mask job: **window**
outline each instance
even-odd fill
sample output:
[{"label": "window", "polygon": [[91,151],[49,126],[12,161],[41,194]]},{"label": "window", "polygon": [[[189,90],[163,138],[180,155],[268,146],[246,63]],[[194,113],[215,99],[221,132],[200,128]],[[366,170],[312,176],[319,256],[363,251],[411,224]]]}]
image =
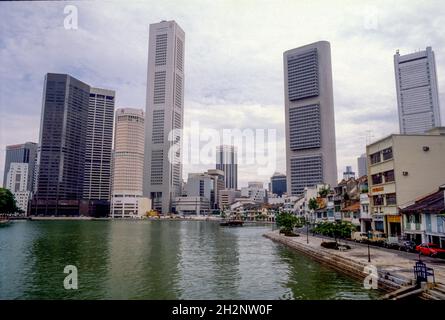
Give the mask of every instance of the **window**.
[{"label": "window", "polygon": [[392,194],[387,194],[386,197],[386,205],[396,205],[397,201],[396,200],[396,194],[394,193],[390,193]]},{"label": "window", "polygon": [[393,182],[395,179],[394,174],[394,170],[390,170],[385,172],[384,171],[383,175],[385,179],[385,182]]},{"label": "window", "polygon": [[382,206],[383,204],[383,196],[381,195],[377,195],[373,196],[373,202],[374,206]]},{"label": "window", "polygon": [[393,157],[392,147],[385,149],[382,151],[383,157],[384,162],[386,160],[392,159]]},{"label": "window", "polygon": [[381,162],[381,159],[380,152],[375,153],[370,155],[370,160],[371,164],[373,164]]},{"label": "window", "polygon": [[374,185],[377,184],[381,184],[383,182],[382,178],[382,174],[380,173],[376,174],[375,174],[371,176],[372,178],[372,182]]}]

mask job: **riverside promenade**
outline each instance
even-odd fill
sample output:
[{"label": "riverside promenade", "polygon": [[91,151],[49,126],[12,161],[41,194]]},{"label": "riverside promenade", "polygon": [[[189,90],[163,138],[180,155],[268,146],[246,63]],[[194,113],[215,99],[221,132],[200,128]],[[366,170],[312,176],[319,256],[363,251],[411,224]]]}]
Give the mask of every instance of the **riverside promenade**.
[{"label": "riverside promenade", "polygon": [[[334,241],[331,239],[326,239],[309,235],[309,243],[307,243],[307,234],[301,234],[297,237],[288,237],[281,234],[277,231],[272,231],[263,235],[272,240],[288,246],[310,256],[314,259],[329,266],[358,279],[363,279],[369,275],[369,269],[375,267],[378,272],[378,288],[388,292],[410,285],[414,282],[414,278],[413,267],[418,259],[418,255],[414,253],[409,253],[371,246],[370,248],[371,262],[368,262],[368,249],[367,245],[359,244],[348,241],[339,241],[340,244],[348,244],[352,249],[343,251],[328,249],[320,246],[323,241]],[[436,283],[445,284],[445,260],[421,256],[421,260],[429,267],[434,269]]]}]

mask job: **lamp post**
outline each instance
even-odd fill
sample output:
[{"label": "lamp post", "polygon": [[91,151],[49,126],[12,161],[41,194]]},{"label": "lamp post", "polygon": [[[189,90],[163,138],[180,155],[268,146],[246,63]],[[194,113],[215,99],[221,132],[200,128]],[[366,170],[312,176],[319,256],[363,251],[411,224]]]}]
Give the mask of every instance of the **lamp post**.
[{"label": "lamp post", "polygon": [[307,229],[306,227],[307,234],[306,232],[307,238],[307,244],[309,244],[309,221],[306,221],[306,223]]}]

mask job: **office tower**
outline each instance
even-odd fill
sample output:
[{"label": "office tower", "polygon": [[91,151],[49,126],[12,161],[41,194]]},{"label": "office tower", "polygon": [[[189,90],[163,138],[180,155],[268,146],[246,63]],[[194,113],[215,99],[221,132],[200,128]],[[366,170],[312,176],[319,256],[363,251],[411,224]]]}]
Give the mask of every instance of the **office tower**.
[{"label": "office tower", "polygon": [[320,183],[327,183],[333,186],[337,184],[337,172],[333,93],[330,46],[328,41],[321,41],[287,51],[283,53],[284,67],[286,139],[287,187],[289,195],[301,195],[306,187],[312,187]]},{"label": "office tower", "polygon": [[181,152],[181,131],[183,127],[184,89],[184,47],[185,35],[183,31],[175,21],[164,21],[150,25],[148,61],[146,105],[145,138],[145,150],[143,191],[144,195],[152,199],[153,208],[165,214],[171,212],[174,198],[181,195],[182,175]]},{"label": "office tower", "polygon": [[432,128],[441,126],[437,79],[434,52],[431,47],[427,47],[426,50],[404,55],[400,55],[398,49],[394,57],[394,62],[396,85],[398,108],[400,133],[407,134],[424,133]]},{"label": "office tower", "polygon": [[11,191],[15,198],[18,206],[25,214],[28,212],[28,202],[31,196],[31,192],[29,189],[29,178],[31,163],[26,163],[10,162],[9,170],[7,174],[7,178],[5,183],[5,187]]},{"label": "office tower", "polygon": [[352,167],[350,166],[346,166],[346,170],[343,173],[343,178],[344,180],[348,180],[352,178],[355,178],[355,172],[352,171]]},{"label": "office tower", "polygon": [[138,213],[139,201],[143,193],[144,140],[145,139],[144,130],[144,113],[141,109],[127,108],[121,108],[116,111],[113,168],[112,205],[111,216],[114,218],[131,217]]},{"label": "office tower", "polygon": [[224,173],[222,170],[214,169],[208,169],[207,173],[213,180],[214,181],[213,186],[214,187],[211,193],[211,197],[210,202],[211,209],[219,209],[219,191],[225,189],[225,186]]},{"label": "office tower", "polygon": [[256,188],[263,189],[264,187],[264,183],[260,181],[252,181],[248,182],[248,188]]},{"label": "office tower", "polygon": [[237,160],[237,151],[235,146],[229,145],[223,145],[217,146],[216,157],[216,169],[223,171],[225,176],[225,189],[237,189],[237,167],[238,169]]},{"label": "office tower", "polygon": [[83,184],[83,198],[95,200],[110,200],[111,166],[113,131],[113,123],[115,99],[115,91],[96,88],[90,88],[89,106],[87,128],[85,155],[85,172]]},{"label": "office tower", "polygon": [[271,178],[270,187],[270,192],[280,197],[285,193],[287,192],[287,182],[286,175],[276,172],[275,172]]},{"label": "office tower", "polygon": [[29,168],[27,186],[28,191],[33,191],[33,177],[35,168],[35,164],[37,156],[37,143],[31,142],[24,142],[26,143],[6,146],[6,151],[4,173],[3,182],[3,186],[6,187],[7,177],[8,171],[9,173],[11,163],[25,163],[29,164]]},{"label": "office tower", "polygon": [[[113,102],[104,102],[108,100],[114,100],[114,92],[93,88],[69,75],[49,73],[45,76],[37,164],[36,191],[32,206],[32,214],[55,215],[102,215],[109,212],[109,203],[107,198],[102,202],[99,197],[106,197],[109,186],[109,172],[106,178],[107,164],[111,160],[110,135],[111,128],[108,114]],[[103,189],[99,184],[103,181],[105,185]],[[105,93],[103,98],[96,96]],[[91,115],[96,118],[90,120]]]},{"label": "office tower", "polygon": [[366,154],[367,153],[363,154],[359,157],[357,158],[358,172],[359,178],[367,175],[367,158]]}]

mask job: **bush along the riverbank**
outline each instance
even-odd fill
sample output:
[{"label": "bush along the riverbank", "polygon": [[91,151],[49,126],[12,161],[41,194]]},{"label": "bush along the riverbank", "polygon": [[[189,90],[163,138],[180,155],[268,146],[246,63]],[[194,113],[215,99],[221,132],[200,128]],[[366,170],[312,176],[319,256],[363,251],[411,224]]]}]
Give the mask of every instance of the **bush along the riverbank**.
[{"label": "bush along the riverbank", "polygon": [[279,212],[275,218],[276,224],[280,229],[280,233],[286,235],[286,236],[290,236],[294,237],[299,235],[293,232],[294,228],[301,228],[304,224],[305,223],[304,218],[297,217],[294,215],[290,213],[286,212]]}]

